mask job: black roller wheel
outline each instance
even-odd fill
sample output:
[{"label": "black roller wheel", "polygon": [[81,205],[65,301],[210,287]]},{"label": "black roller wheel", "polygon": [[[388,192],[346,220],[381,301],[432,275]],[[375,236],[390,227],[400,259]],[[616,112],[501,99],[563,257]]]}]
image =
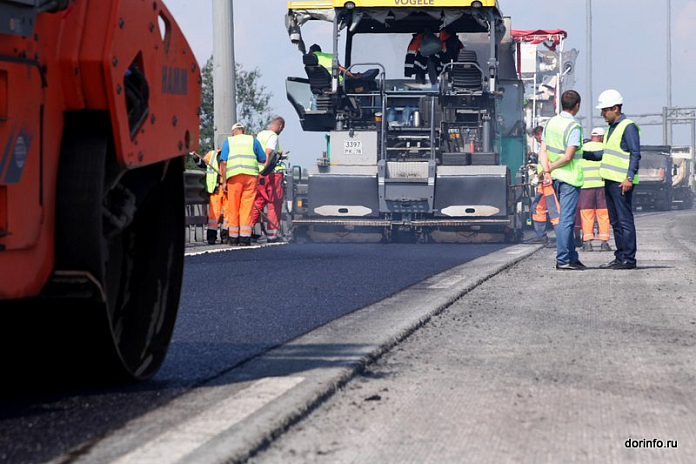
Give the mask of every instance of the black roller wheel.
[{"label": "black roller wheel", "polygon": [[183,249],[185,229],[183,163],[177,159],[124,172],[115,163],[110,125],[107,113],[80,113],[68,115],[61,152],[56,223],[56,274],[84,276],[93,282],[92,291],[78,298],[71,294],[62,295],[66,304],[61,312],[67,325],[61,329],[71,334],[72,356],[77,357],[71,366],[76,373],[98,374],[110,378],[142,380],[153,377],[165,359],[177,315],[183,270]]}]

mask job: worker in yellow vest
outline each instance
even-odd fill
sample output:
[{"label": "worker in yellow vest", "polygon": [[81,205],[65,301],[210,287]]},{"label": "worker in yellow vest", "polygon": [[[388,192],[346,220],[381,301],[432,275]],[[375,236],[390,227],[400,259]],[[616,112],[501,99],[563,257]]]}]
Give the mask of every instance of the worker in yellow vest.
[{"label": "worker in yellow vest", "polygon": [[[317,56],[318,64],[326,69],[332,75],[333,59],[334,55],[331,53],[324,53],[321,48],[318,44],[314,44],[309,47],[308,53]],[[343,74],[351,78],[359,78],[363,75],[360,73],[353,73],[347,70],[346,68],[339,64],[337,64],[337,68],[339,72],[339,80],[342,81],[343,79]]]},{"label": "worker in yellow vest", "polygon": [[[593,250],[592,241],[597,240],[601,242],[600,251],[612,251],[609,244],[610,234],[610,224],[605,195],[605,184],[599,173],[601,162],[583,159],[584,181],[578,203],[578,219],[576,219],[576,228],[578,224],[582,232],[582,251],[588,252]],[[599,127],[593,129],[591,133],[591,140],[583,144],[583,152],[604,150],[602,140],[605,132],[603,128]],[[594,234],[596,218],[598,233]]]},{"label": "worker in yellow vest", "polygon": [[224,175],[226,180],[223,184],[223,190],[227,195],[227,210],[225,211],[224,224],[228,231],[229,236],[228,243],[234,246],[238,245],[247,246],[251,245],[251,236],[253,227],[252,216],[253,203],[256,197],[257,178],[259,171],[259,163],[266,163],[266,154],[261,145],[253,136],[244,134],[246,128],[240,123],[235,123],[231,128],[232,136],[225,140],[221,149],[220,166],[220,172]]},{"label": "worker in yellow vest", "polygon": [[215,244],[217,237],[217,232],[220,227],[221,243],[226,243],[228,236],[228,232],[226,227],[222,227],[220,220],[224,215],[224,210],[226,209],[227,195],[224,193],[222,184],[225,180],[219,166],[221,150],[211,150],[202,158],[195,153],[195,161],[198,166],[206,169],[206,190],[209,195],[207,233],[207,242],[211,245]]},{"label": "worker in yellow vest", "polygon": [[[274,171],[265,176],[259,176],[257,187],[257,193],[252,214],[252,224],[256,224],[262,214],[264,207],[266,207],[265,219],[266,219],[265,229],[268,242],[272,243],[280,240],[278,236],[282,210],[284,165],[279,162]],[[267,158],[275,151],[280,151],[279,135],[284,130],[285,120],[281,116],[277,116],[272,119],[268,129],[258,133],[256,137],[265,151]],[[263,170],[263,165],[260,165],[259,169]]]},{"label": "worker in yellow vest", "polygon": [[613,231],[616,248],[614,260],[599,267],[605,269],[635,269],[637,247],[636,232],[632,207],[633,186],[638,183],[638,172],[641,155],[640,150],[640,128],[622,113],[623,97],[616,89],[609,89],[600,94],[596,108],[601,110],[601,115],[609,125],[603,139],[603,153],[599,173],[605,182],[605,193],[610,221]]},{"label": "worker in yellow vest", "polygon": [[561,97],[562,112],[548,121],[544,131],[540,152],[540,162],[543,168],[545,184],[553,183],[560,205],[560,213],[559,222],[556,228],[556,270],[582,270],[586,268],[579,260],[573,237],[573,232],[578,200],[583,182],[582,151],[582,128],[575,118],[579,110],[581,99],[579,93],[573,90],[564,91]]}]

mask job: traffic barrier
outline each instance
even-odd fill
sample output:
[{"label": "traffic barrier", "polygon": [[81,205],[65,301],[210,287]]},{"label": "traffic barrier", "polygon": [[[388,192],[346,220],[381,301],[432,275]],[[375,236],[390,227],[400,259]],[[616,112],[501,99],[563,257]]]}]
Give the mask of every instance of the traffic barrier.
[{"label": "traffic barrier", "polygon": [[205,181],[206,183],[206,172],[199,170],[185,170],[185,185],[186,203],[187,205],[200,204],[208,204],[209,196],[206,190]]}]

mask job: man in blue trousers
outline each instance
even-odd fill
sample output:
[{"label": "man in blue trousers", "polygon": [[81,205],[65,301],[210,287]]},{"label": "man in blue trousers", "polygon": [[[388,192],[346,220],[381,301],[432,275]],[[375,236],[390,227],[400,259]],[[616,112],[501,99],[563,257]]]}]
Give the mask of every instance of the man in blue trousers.
[{"label": "man in blue trousers", "polygon": [[556,270],[582,270],[586,268],[580,261],[575,245],[573,233],[577,206],[581,188],[584,180],[582,158],[582,127],[574,117],[579,111],[581,99],[579,93],[573,90],[568,90],[561,95],[562,112],[548,121],[544,133],[540,153],[540,160],[544,174],[543,181],[546,185],[553,183],[560,206],[560,215],[556,233],[557,246],[556,265]]}]

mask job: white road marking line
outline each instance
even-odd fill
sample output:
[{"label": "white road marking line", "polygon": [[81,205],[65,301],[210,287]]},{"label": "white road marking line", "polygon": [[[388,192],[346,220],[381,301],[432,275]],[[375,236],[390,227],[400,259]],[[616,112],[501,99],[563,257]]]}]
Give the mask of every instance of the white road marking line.
[{"label": "white road marking line", "polygon": [[245,419],[270,402],[276,399],[303,381],[304,377],[268,377],[258,381],[227,399],[220,402],[178,426],[165,432],[113,462],[115,464],[130,464],[173,463],[183,458],[219,434]]},{"label": "white road marking line", "polygon": [[258,245],[253,245],[245,247],[235,247],[229,246],[221,248],[209,249],[201,251],[185,251],[185,256],[193,256],[206,254],[211,253],[216,253],[232,251],[238,251],[254,249],[258,249],[266,247],[277,246],[284,246],[288,244],[285,241],[280,243],[270,243]]},{"label": "white road marking line", "polygon": [[186,252],[185,255],[188,256],[193,256],[206,254],[211,253],[231,252],[238,251],[254,249],[259,249],[263,247],[259,245],[253,245],[246,247],[232,247],[212,249],[202,251],[194,252]]}]

